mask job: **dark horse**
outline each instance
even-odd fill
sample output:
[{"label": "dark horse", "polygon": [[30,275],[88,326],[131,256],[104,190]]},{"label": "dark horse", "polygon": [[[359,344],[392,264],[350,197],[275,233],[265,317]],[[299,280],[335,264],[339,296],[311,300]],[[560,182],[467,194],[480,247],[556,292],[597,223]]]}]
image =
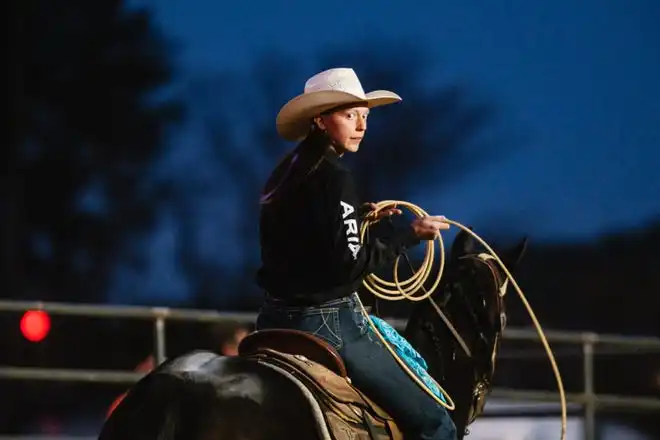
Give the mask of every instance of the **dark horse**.
[{"label": "dark horse", "polygon": [[[166,440],[185,439],[194,440],[319,439],[318,426],[307,395],[288,377],[256,361],[243,357],[224,357],[208,352],[196,351],[167,361],[139,381],[129,392],[104,425],[98,440]],[[454,241],[440,289],[432,296],[446,318],[451,322],[452,332],[430,301],[416,302],[404,334],[427,361],[430,374],[448,391],[457,408],[451,413],[461,439],[467,427],[481,412],[490,388],[495,366],[495,359],[506,317],[502,294],[505,277],[497,264],[477,251],[472,237],[461,230]],[[511,273],[527,246],[525,239],[517,247],[499,255]]]}]

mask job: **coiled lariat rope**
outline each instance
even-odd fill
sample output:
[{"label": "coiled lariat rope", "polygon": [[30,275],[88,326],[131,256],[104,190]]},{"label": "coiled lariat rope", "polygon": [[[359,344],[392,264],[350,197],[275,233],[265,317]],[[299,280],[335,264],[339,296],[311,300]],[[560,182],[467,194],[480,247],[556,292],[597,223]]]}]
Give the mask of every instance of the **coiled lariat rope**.
[{"label": "coiled lariat rope", "polygon": [[[373,274],[369,274],[363,281],[364,286],[377,297],[386,300],[393,301],[405,299],[412,301],[432,300],[431,296],[438,286],[443,274],[445,263],[444,243],[440,233],[435,240],[426,241],[425,257],[420,268],[407,280],[399,280],[398,273],[398,257],[394,265],[394,282],[386,281]],[[465,226],[453,220],[445,219],[444,222],[455,226],[474,237],[489,253],[502,269],[518,294],[526,309],[535,327],[547,354],[555,376],[560,396],[561,410],[561,440],[566,440],[567,410],[565,393],[561,375],[554,356],[540,324],[533,310],[521,289],[514,278],[494,250],[477,234]],[[431,378],[446,399],[446,403],[428,388],[398,355],[381,334],[372,320],[358,297],[358,301],[364,315],[371,328],[398,363],[415,382],[440,405],[451,411],[455,409],[455,404],[449,395],[435,379]],[[429,215],[421,208],[407,201],[385,200],[376,204],[374,209],[362,223],[360,230],[360,239],[363,243],[368,227],[377,222],[376,215],[379,211],[396,206],[407,209],[418,217],[425,217]],[[435,280],[430,288],[425,288],[424,283],[428,280],[434,260],[436,239],[439,245],[440,255],[440,266]],[[459,343],[464,341],[456,334],[455,329],[451,328],[452,332],[459,339]],[[442,315],[436,304],[434,304],[437,311]],[[419,294],[420,290],[424,293]]]}]

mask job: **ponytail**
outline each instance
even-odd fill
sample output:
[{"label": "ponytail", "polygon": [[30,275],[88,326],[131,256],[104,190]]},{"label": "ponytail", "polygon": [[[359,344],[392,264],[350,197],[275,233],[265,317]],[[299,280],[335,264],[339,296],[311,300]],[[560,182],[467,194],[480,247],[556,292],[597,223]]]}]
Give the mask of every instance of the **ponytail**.
[{"label": "ponytail", "polygon": [[312,128],[306,138],[301,141],[296,147],[283,158],[270,175],[265,185],[260,198],[260,205],[268,205],[288,191],[295,189],[299,185],[318,168],[328,148],[330,148],[331,142],[326,132],[320,129],[316,124],[312,124]]}]

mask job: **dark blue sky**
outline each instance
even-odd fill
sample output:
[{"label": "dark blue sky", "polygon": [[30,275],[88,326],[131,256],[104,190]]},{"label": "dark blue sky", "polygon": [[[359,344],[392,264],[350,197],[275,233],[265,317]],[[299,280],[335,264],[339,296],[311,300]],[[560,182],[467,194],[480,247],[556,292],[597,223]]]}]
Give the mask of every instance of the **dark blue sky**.
[{"label": "dark blue sky", "polygon": [[437,67],[439,79],[458,78],[493,100],[513,126],[528,134],[530,140],[519,153],[493,166],[478,179],[470,176],[431,200],[424,190],[415,198],[430,211],[437,211],[459,220],[479,219],[492,215],[518,218],[522,228],[543,239],[582,239],[608,230],[636,226],[660,212],[660,2],[652,0],[616,1],[583,0],[579,1],[418,1],[413,3],[391,0],[356,2],[263,1],[239,2],[151,0],[163,29],[182,43],[181,65],[190,72],[248,68],[265,49],[282,50],[305,57],[327,44],[357,45],[366,38],[415,39],[437,58],[428,61]]},{"label": "dark blue sky", "polygon": [[[469,86],[496,106],[508,130],[524,134],[524,146],[506,158],[443,189],[440,193],[424,187],[408,198],[431,212],[483,228],[492,219],[513,219],[512,229],[529,233],[537,241],[586,241],[605,233],[641,226],[660,215],[660,0],[505,1],[427,1],[405,2],[400,0],[311,2],[298,0],[234,2],[210,1],[142,0],[152,6],[163,30],[182,44],[179,61],[184,77],[220,71],[239,71],[249,68],[266,50],[284,51],[303,59],[328,45],[355,45],[368,39],[418,41],[429,55],[428,87],[457,80]],[[156,239],[153,254],[165,258],[175,239],[166,231]],[[218,221],[211,207],[208,223],[217,227]],[[171,270],[163,259],[156,273]],[[190,139],[177,148],[190,149]],[[311,71],[300,80],[317,72]]]}]

